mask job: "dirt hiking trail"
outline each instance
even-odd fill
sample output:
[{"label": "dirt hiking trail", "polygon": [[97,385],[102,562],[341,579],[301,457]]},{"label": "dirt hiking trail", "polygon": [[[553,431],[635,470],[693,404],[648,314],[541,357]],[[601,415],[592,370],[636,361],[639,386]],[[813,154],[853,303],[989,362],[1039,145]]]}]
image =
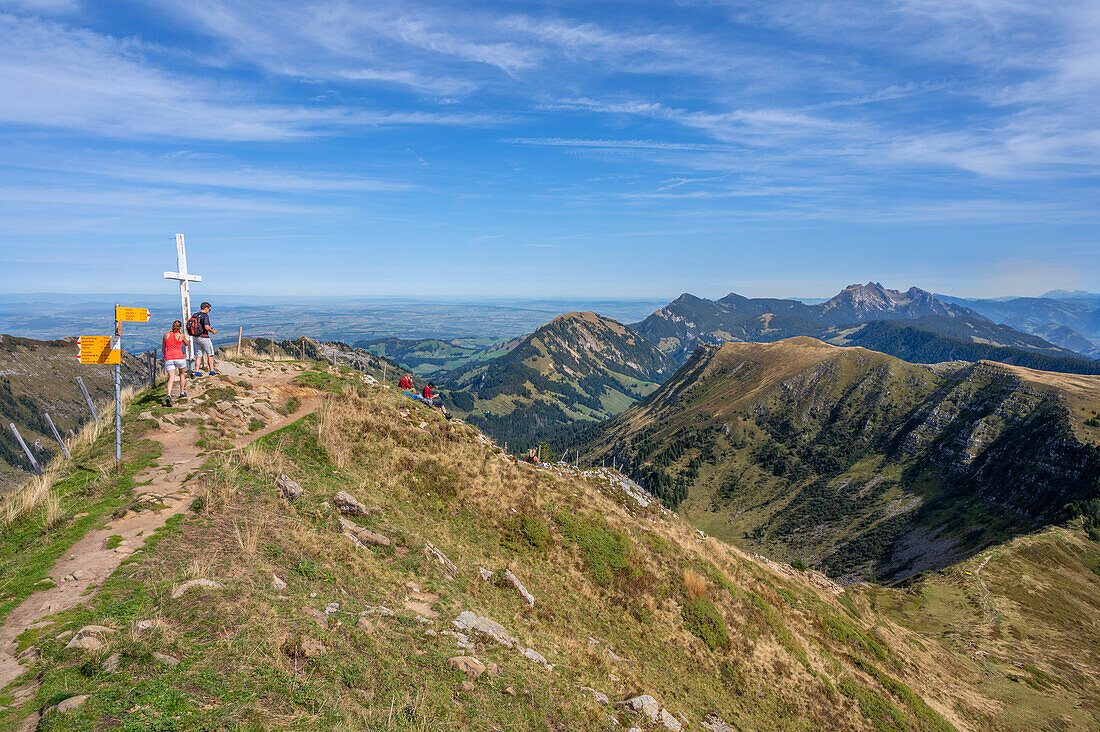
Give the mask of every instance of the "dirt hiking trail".
[{"label": "dirt hiking trail", "polygon": [[[172,517],[187,510],[199,493],[200,471],[213,451],[197,445],[202,433],[196,423],[218,433],[236,449],[314,412],[322,399],[319,391],[293,383],[293,379],[307,369],[306,363],[278,362],[245,366],[222,361],[219,376],[188,379],[188,398],[175,402],[179,410],[154,416],[150,411],[141,414],[157,420],[158,425],[141,436],[160,443],[162,452],[155,464],[135,475],[134,508],[100,528],[88,532],[64,553],[47,575],[55,585],[33,593],[9,613],[0,626],[0,691],[5,689],[28,669],[23,663],[33,663],[36,656],[32,647],[17,656],[17,639],[23,632],[50,624],[49,616],[73,607],[95,596],[95,591],[127,557],[140,550],[145,540]],[[14,705],[19,705],[35,692],[36,682],[32,681],[15,690]],[[36,724],[33,713],[22,728],[33,729]],[[281,413],[292,407],[291,414]]]}]

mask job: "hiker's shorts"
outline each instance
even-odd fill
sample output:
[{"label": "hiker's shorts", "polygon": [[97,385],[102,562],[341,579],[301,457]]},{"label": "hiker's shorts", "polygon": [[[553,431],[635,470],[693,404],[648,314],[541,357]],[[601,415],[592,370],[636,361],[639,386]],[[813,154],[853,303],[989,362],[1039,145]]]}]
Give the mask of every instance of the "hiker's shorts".
[{"label": "hiker's shorts", "polygon": [[165,361],[165,370],[173,370],[186,371],[187,365],[186,359],[174,359]]},{"label": "hiker's shorts", "polygon": [[197,356],[214,356],[214,348],[211,339],[208,337],[196,337],[194,340],[195,352]]}]

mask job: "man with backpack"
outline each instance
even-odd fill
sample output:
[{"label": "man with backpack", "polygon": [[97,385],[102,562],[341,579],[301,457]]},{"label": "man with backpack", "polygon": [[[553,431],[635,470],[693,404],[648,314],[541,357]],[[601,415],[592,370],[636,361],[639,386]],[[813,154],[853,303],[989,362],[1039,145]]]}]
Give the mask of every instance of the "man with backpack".
[{"label": "man with backpack", "polygon": [[217,331],[211,327],[209,315],[212,305],[207,302],[202,302],[199,311],[192,315],[187,324],[187,332],[193,339],[196,360],[194,376],[203,376],[201,369],[205,355],[209,375],[218,375],[214,368],[214,349],[210,336],[215,335]]}]

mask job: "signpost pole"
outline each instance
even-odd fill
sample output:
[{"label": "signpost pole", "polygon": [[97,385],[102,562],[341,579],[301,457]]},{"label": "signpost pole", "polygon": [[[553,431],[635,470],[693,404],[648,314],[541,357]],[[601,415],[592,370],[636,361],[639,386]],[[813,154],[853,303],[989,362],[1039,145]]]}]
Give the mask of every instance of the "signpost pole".
[{"label": "signpost pole", "polygon": [[76,380],[86,400],[93,418],[96,422],[100,422],[100,417],[93,401],[86,387],[83,382],[81,377],[77,376]]},{"label": "signpost pole", "polygon": [[[114,368],[115,408],[115,461],[116,467],[120,466],[121,460],[122,423],[121,400],[121,364],[117,363]],[[121,343],[122,327],[120,322],[116,319],[115,324],[115,333],[117,350],[121,351]],[[119,306],[116,302],[116,317]]]},{"label": "signpost pole", "polygon": [[63,454],[66,459],[71,459],[71,456],[64,441],[60,435],[51,418],[48,413],[44,413],[45,418],[55,438],[59,444]]},{"label": "signpost pole", "polygon": [[237,345],[237,358],[240,358],[241,354],[241,343],[243,332],[243,326],[239,326],[239,331]]},{"label": "signpost pole", "polygon": [[25,453],[35,473],[41,475],[42,471],[33,454],[24,441],[13,422],[9,426]]}]

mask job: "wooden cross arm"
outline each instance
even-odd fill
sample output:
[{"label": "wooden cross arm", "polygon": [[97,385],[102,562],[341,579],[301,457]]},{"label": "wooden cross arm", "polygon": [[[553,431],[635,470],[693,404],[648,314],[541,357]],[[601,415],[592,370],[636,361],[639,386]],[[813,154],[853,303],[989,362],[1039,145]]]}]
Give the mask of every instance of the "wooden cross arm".
[{"label": "wooden cross arm", "polygon": [[202,277],[198,275],[188,274],[183,274],[176,272],[164,272],[164,278],[169,279],[174,279],[182,281],[198,282],[202,282]]}]

